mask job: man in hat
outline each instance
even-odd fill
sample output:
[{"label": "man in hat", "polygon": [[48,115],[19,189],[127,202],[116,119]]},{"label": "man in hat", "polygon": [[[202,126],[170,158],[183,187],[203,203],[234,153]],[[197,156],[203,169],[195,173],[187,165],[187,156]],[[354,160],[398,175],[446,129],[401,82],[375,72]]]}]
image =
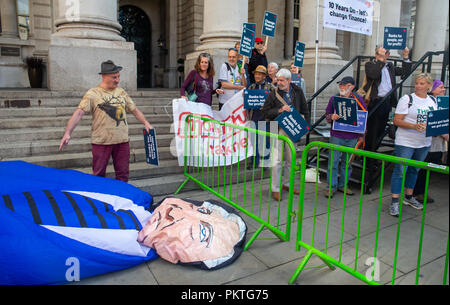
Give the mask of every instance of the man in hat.
[{"label": "man in hat", "polygon": [[264,66],[267,70],[268,63],[267,58],[265,53],[267,49],[267,48],[264,44],[263,40],[259,37],[255,37],[255,47],[252,51],[252,55],[249,62],[249,74],[250,82],[251,84],[255,82],[253,71],[260,65]]},{"label": "man in hat", "polygon": [[[331,151],[330,149],[327,176],[327,181],[331,184],[329,188],[324,191],[325,197],[332,197],[336,191],[344,192],[347,183],[351,175],[352,169],[351,163],[348,164],[347,180],[345,182],[345,171],[347,154],[345,154],[337,150],[333,151],[333,158],[331,161]],[[326,118],[328,122],[332,124],[330,134],[330,138],[329,142],[333,144],[354,148],[357,144],[359,138],[363,138],[364,134],[333,130],[334,121],[338,120],[340,117],[336,112],[333,101],[335,96],[332,96],[329,101],[326,111]],[[339,88],[339,92],[338,96],[342,97],[356,99],[358,110],[367,111],[364,99],[359,95],[352,92],[355,87],[355,81],[352,76],[347,76],[338,82]],[[347,195],[355,195],[348,186],[346,191]],[[330,168],[332,169],[330,178]]]},{"label": "man in hat", "polygon": [[143,114],[124,90],[118,86],[120,79],[120,72],[123,68],[115,65],[110,59],[101,64],[101,73],[102,80],[99,85],[87,91],[73,115],[69,120],[64,134],[61,140],[59,150],[69,143],[73,131],[86,113],[92,113],[92,134],[91,138],[93,159],[92,163],[93,175],[105,177],[106,170],[110,157],[112,156],[115,171],[116,179],[128,182],[129,174],[129,162],[130,152],[127,117],[126,114],[131,113],[143,124],[147,133],[154,127],[146,120]]},{"label": "man in hat", "polygon": [[[253,71],[255,82],[248,87],[249,90],[266,90],[269,92],[275,88],[272,84],[266,81],[267,74],[267,70],[264,66],[260,65]],[[249,112],[249,118],[253,121],[255,129],[259,128],[260,124],[265,124],[265,131],[270,131],[269,129],[270,123],[268,122],[258,123],[261,121],[265,121],[261,109],[250,109]],[[261,143],[258,139],[262,140],[263,138],[256,135],[252,135],[257,138],[253,141],[255,149],[255,156],[250,158],[247,168],[249,169],[253,168],[253,158],[255,161],[255,167],[259,166],[260,157],[259,150],[258,142]],[[266,137],[266,147],[265,152],[268,153],[270,152],[270,140],[269,142],[270,137]]]},{"label": "man in hat", "polygon": [[[289,70],[282,68],[276,73],[277,83],[277,89],[270,92],[262,108],[262,112],[266,120],[273,121],[277,116],[283,112],[291,112],[294,107],[305,119],[309,124],[309,119],[310,111],[303,92],[301,88],[291,82],[291,73]],[[283,142],[284,148],[279,147],[275,148],[279,155],[275,155],[271,157],[273,165],[272,176],[271,194],[273,199],[277,201],[280,199],[280,188],[289,192],[289,186],[288,186],[290,174],[291,152],[289,147],[286,142]],[[280,186],[281,166],[281,152],[284,151],[283,159],[285,163],[283,169],[283,175],[282,186]],[[284,136],[288,136],[280,127],[278,133]],[[299,194],[299,190],[294,189],[293,193],[297,195]],[[278,141],[275,145],[279,145]]]}]

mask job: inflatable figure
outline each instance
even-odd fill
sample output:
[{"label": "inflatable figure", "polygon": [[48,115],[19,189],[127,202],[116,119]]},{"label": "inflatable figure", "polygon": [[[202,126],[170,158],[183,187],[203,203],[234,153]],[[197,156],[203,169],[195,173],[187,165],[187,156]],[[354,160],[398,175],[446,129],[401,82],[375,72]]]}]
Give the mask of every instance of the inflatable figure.
[{"label": "inflatable figure", "polygon": [[53,169],[35,165],[20,161],[1,161],[0,169],[0,284],[42,284],[63,283],[74,280],[129,268],[158,257],[155,250],[142,245],[137,242],[138,233],[151,217],[149,209],[153,201],[151,195],[121,181],[93,176],[72,170]]}]

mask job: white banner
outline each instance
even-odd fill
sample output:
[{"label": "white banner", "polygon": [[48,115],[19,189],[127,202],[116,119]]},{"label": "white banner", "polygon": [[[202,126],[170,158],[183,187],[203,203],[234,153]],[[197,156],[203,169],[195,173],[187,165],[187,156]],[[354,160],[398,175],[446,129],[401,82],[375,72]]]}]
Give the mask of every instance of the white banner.
[{"label": "white banner", "polygon": [[184,165],[184,153],[186,148],[186,154],[189,160],[188,164],[192,166],[210,167],[213,166],[230,165],[245,159],[253,155],[253,149],[248,137],[252,135],[242,130],[225,126],[194,118],[190,123],[191,128],[187,131],[187,135],[190,139],[185,148],[185,134],[184,129],[186,125],[186,119],[189,114],[192,114],[240,126],[248,126],[243,105],[243,89],[232,97],[229,101],[225,103],[220,111],[212,110],[207,104],[186,101],[182,98],[172,100],[173,107],[174,129],[176,141],[176,151],[180,167]]},{"label": "white banner", "polygon": [[358,33],[368,35],[372,35],[373,5],[373,0],[324,0],[324,9],[323,26],[326,27],[340,30]]}]

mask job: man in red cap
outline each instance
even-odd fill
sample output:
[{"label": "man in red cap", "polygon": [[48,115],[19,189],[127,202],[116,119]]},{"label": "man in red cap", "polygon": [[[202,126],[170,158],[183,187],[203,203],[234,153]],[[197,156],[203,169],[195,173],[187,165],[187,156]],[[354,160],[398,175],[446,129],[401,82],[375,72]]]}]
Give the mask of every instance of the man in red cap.
[{"label": "man in red cap", "polygon": [[256,68],[260,65],[264,66],[267,70],[268,63],[267,58],[265,53],[267,49],[267,48],[264,44],[263,40],[259,37],[256,37],[255,42],[255,47],[252,51],[252,55],[249,62],[249,71],[250,84],[255,83],[254,75],[253,73]]}]

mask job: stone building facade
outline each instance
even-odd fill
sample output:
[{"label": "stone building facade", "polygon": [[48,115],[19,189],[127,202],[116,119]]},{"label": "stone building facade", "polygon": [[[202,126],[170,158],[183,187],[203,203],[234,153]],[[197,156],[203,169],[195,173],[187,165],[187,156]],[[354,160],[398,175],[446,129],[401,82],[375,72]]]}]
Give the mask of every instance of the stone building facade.
[{"label": "stone building facade", "polygon": [[[156,87],[177,88],[184,77],[184,72],[189,72],[199,52],[210,52],[213,56],[217,72],[220,65],[226,58],[227,49],[240,39],[243,22],[257,23],[257,36],[261,36],[261,28],[264,12],[269,11],[278,15],[275,37],[269,39],[267,55],[269,60],[287,67],[292,59],[295,41],[300,40],[306,44],[303,73],[307,84],[307,95],[311,94],[352,58],[357,55],[372,55],[376,44],[382,41],[382,29],[386,26],[403,26],[409,29],[408,45],[415,60],[429,50],[435,51],[448,49],[448,0],[374,0],[373,34],[369,36],[322,27],[323,1],[299,0],[144,0],[0,0],[0,88],[26,88],[30,86],[25,59],[30,56],[43,58],[44,68],[43,87],[52,90],[82,90],[90,87],[98,81],[98,72],[101,60],[111,59],[125,68],[121,74],[123,87],[130,90]],[[316,57],[316,15],[319,11],[318,44]],[[349,74],[356,67],[349,67]],[[321,6],[317,11],[317,2]]]}]

